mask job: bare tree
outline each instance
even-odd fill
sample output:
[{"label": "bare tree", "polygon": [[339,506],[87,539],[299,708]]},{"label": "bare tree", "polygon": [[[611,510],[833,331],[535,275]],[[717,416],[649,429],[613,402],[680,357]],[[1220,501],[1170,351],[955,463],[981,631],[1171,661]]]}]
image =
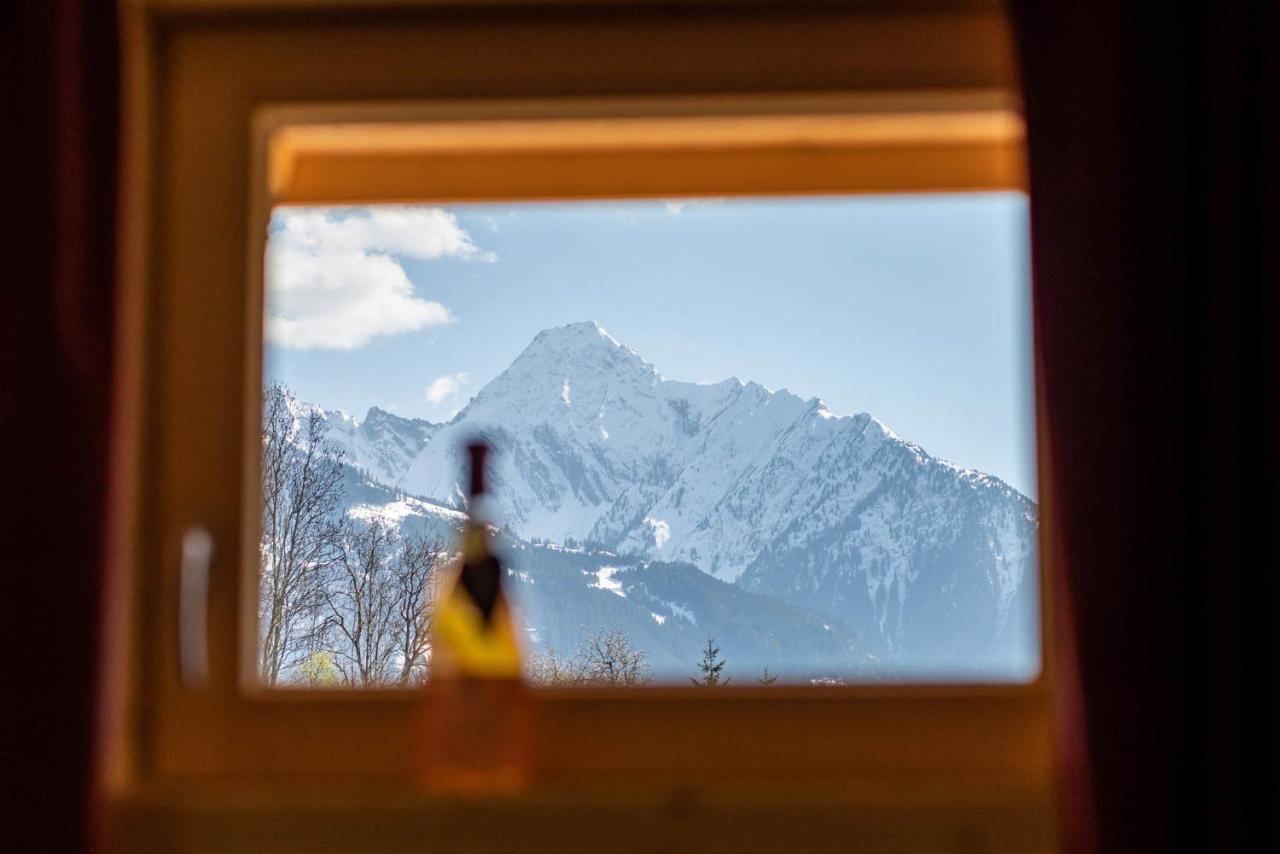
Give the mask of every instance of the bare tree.
[{"label": "bare tree", "polygon": [[388,683],[396,648],[395,634],[397,613],[392,562],[399,547],[398,536],[393,528],[377,520],[360,521],[348,519],[337,529],[334,545],[335,559],[330,583],[321,591],[326,608],[324,648],[330,653],[346,684],[361,688]]},{"label": "bare tree", "polygon": [[651,679],[646,653],[632,645],[626,633],[618,627],[608,630],[602,628],[594,632],[585,632],[578,648],[572,656],[563,659],[551,648],[529,657],[528,677],[536,683],[552,685],[621,685],[628,686],[646,683]]},{"label": "bare tree", "polygon": [[775,684],[778,678],[776,674],[771,674],[769,668],[766,666],[763,670],[762,676],[756,681],[759,685],[767,687]]},{"label": "bare tree", "polygon": [[730,680],[721,675],[726,663],[724,659],[719,658],[720,649],[715,646],[714,638],[708,636],[702,657],[697,666],[702,676],[697,677],[691,677],[691,682],[696,685],[705,686],[712,686],[728,684]]},{"label": "bare tree", "polygon": [[322,414],[312,408],[296,415],[291,394],[279,383],[265,388],[262,433],[262,495],[263,507],[259,609],[260,644],[259,673],[267,684],[276,684],[289,667],[314,650],[314,637],[324,580],[331,557],[330,548],[335,515],[343,496],[342,453],[325,440],[325,422]]},{"label": "bare tree", "polygon": [[429,649],[429,635],[435,570],[445,554],[440,540],[402,536],[394,526],[377,519],[361,520],[347,519],[336,531],[334,546],[335,559],[329,581],[322,594],[325,605],[325,631],[320,645],[331,657],[345,684],[360,687],[409,684],[424,677]]},{"label": "bare tree", "polygon": [[602,629],[594,633],[588,633],[584,639],[583,656],[588,681],[597,684],[630,686],[648,681],[649,676],[645,652],[633,647],[627,634],[618,627],[607,631]]},{"label": "bare tree", "polygon": [[552,646],[543,651],[531,654],[527,660],[527,675],[529,680],[537,684],[567,686],[583,685],[587,680],[584,664],[580,655],[569,657],[560,657]]},{"label": "bare tree", "polygon": [[398,680],[401,685],[419,682],[425,678],[430,641],[430,623],[434,608],[433,596],[437,569],[449,557],[441,538],[412,537],[405,540],[400,552],[394,574],[396,609],[395,633],[401,665]]}]

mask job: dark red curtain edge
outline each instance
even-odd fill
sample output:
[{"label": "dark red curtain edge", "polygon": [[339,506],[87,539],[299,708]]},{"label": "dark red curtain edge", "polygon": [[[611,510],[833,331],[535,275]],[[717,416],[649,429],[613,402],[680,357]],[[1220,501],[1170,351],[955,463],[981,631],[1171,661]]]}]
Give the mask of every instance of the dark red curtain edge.
[{"label": "dark red curtain edge", "polygon": [[1060,804],[1065,851],[1270,850],[1277,842],[1274,802],[1277,659],[1271,630],[1278,605],[1273,536],[1277,514],[1277,299],[1280,235],[1278,17],[1277,5],[1227,1],[1148,8],[1133,2],[1017,0],[1011,4],[1026,104],[1030,161],[1034,295],[1052,508],[1060,540],[1056,557]]},{"label": "dark red curtain edge", "polygon": [[7,165],[5,245],[0,256],[0,316],[5,327],[0,342],[0,478],[10,496],[3,511],[13,599],[3,622],[4,648],[13,652],[5,682],[18,700],[4,703],[6,752],[4,802],[9,816],[1,846],[12,851],[83,851],[93,846],[94,749],[110,415],[116,260],[119,55],[116,4],[110,0],[62,0],[56,3],[19,1],[3,8],[4,38],[0,63],[0,102],[9,121],[0,137],[0,160]]}]

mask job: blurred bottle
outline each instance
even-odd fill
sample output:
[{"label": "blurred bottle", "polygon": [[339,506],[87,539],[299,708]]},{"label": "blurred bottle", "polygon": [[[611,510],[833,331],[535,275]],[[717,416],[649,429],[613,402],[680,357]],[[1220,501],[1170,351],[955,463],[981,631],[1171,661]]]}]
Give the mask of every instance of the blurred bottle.
[{"label": "blurred bottle", "polygon": [[445,573],[432,622],[430,670],[424,701],[423,766],[424,781],[430,789],[479,794],[516,790],[528,781],[531,763],[531,706],[521,676],[521,656],[516,623],[505,592],[506,571],[493,550],[485,479],[488,445],[476,442],[468,447],[470,462],[469,518],[461,533],[460,556]]}]

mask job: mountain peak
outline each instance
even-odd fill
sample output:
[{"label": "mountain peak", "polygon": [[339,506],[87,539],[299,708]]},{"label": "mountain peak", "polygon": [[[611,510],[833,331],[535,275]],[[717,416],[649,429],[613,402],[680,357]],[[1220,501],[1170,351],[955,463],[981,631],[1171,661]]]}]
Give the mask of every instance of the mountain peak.
[{"label": "mountain peak", "polygon": [[546,329],[538,333],[506,370],[483,387],[453,421],[480,418],[509,427],[513,418],[558,419],[586,411],[600,413],[608,401],[628,397],[628,390],[651,388],[662,379],[656,369],[631,349],[619,343],[593,320]]},{"label": "mountain peak", "polygon": [[431,423],[423,419],[403,416],[374,405],[367,410],[365,417],[361,423],[366,424],[384,422],[400,423],[404,424],[411,423]]},{"label": "mountain peak", "polygon": [[617,349],[623,346],[594,320],[588,320],[542,330],[535,336],[534,343],[570,345],[574,344],[597,345],[605,344]]},{"label": "mountain peak", "polygon": [[546,329],[537,334],[508,370],[518,374],[534,368],[545,369],[549,363],[557,366],[553,373],[560,379],[566,367],[573,366],[576,374],[604,369],[613,371],[636,372],[648,376],[657,376],[656,370],[633,350],[619,342],[595,321],[589,320]]}]

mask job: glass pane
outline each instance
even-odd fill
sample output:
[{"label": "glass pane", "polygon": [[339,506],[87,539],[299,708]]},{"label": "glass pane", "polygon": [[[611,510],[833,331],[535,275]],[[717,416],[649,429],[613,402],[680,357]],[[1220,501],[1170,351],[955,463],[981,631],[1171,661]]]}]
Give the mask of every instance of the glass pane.
[{"label": "glass pane", "polygon": [[902,196],[278,209],[270,226],[267,271],[261,668],[270,684],[411,685],[428,674],[432,579],[452,553],[465,506],[465,442],[481,434],[495,447],[492,515],[523,629],[531,679],[565,684],[632,683],[829,684],[894,681],[1025,681],[1037,676],[1040,660],[1026,199],[1020,193]]}]

